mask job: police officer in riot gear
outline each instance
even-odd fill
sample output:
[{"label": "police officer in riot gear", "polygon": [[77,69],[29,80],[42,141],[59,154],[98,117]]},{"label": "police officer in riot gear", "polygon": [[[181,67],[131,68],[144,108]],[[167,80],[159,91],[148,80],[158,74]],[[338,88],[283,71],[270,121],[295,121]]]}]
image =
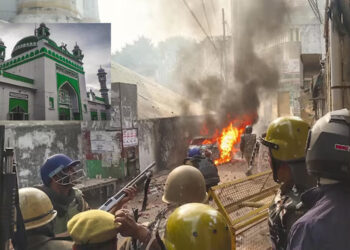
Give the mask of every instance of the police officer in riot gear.
[{"label": "police officer in riot gear", "polygon": [[240,150],[246,161],[248,165],[247,175],[251,175],[251,169],[249,169],[249,163],[256,141],[256,134],[253,134],[252,131],[252,127],[251,125],[247,125],[244,133],[241,137],[240,146]]},{"label": "police officer in riot gear", "polygon": [[[56,154],[46,159],[40,170],[41,177],[44,185],[37,187],[46,193],[49,197],[57,213],[56,219],[54,223],[54,230],[56,234],[66,233],[67,229],[67,222],[76,214],[89,209],[89,205],[85,200],[83,196],[82,191],[74,187],[85,176],[79,160],[74,160],[63,154]],[[119,204],[112,208],[110,212],[114,214],[115,211],[119,209],[128,201],[133,198],[136,190],[133,186],[124,190],[128,194]]]},{"label": "police officer in riot gear", "polygon": [[164,238],[164,242],[167,250],[212,250],[214,249],[227,250],[231,249],[231,234],[226,220],[221,213],[208,205],[197,203],[188,203],[177,208],[169,217],[166,225],[166,229]]},{"label": "police officer in riot gear", "polygon": [[307,189],[315,185],[315,181],[307,174],[305,164],[305,146],[309,129],[309,125],[299,117],[281,117],[273,121],[269,126],[265,138],[261,138],[261,147],[267,146],[269,151],[269,159],[273,174],[274,181],[281,184],[280,189],[269,209],[269,222],[270,235],[274,249],[286,249],[288,232],[295,221],[305,213],[305,209],[300,201],[301,193]]},{"label": "police officer in riot gear", "polygon": [[[137,249],[143,249],[147,246],[152,250],[157,250],[162,248],[155,238],[155,231],[162,237],[163,237],[168,216],[178,207],[184,204],[193,202],[200,203],[206,203],[208,200],[208,195],[206,192],[206,187],[204,178],[200,171],[193,166],[185,165],[181,165],[172,170],[166,179],[162,201],[168,204],[168,207],[160,212],[156,217],[155,221],[151,223],[149,227],[147,227],[135,222],[128,211],[122,210],[117,211],[115,215],[115,222],[120,223],[121,224],[118,230],[122,236],[126,237],[131,236],[138,241]],[[122,250],[126,249],[127,250],[132,249],[129,238],[124,243],[120,249]]]},{"label": "police officer in riot gear", "polygon": [[54,224],[55,224],[54,230],[56,234],[64,233],[68,230],[66,226],[69,219],[78,213],[89,209],[89,207],[83,196],[82,192],[78,189],[74,187],[84,175],[79,160],[74,160],[63,154],[57,154],[47,158],[47,159],[40,169],[41,177],[44,185],[37,187],[46,193],[49,197],[54,207],[58,214]]},{"label": "police officer in riot gear", "polygon": [[27,237],[27,250],[54,250],[58,249],[63,250],[72,249],[73,243],[69,241],[59,240],[55,238],[54,230],[54,220],[57,216],[57,212],[54,208],[49,198],[45,193],[38,189],[29,187],[31,188],[23,188],[19,190],[19,202],[20,208],[22,213],[26,231]]},{"label": "police officer in riot gear", "polygon": [[199,170],[203,175],[206,183],[206,190],[208,191],[210,187],[215,186],[220,182],[220,178],[218,172],[218,170],[215,164],[210,158],[206,156],[207,150],[204,149],[205,152],[202,152],[202,149],[199,147],[194,147],[189,150],[187,159],[186,157],[183,164],[188,165],[189,165],[193,166]]},{"label": "police officer in riot gear", "polygon": [[350,243],[350,183],[350,111],[345,109],[330,112],[317,121],[309,134],[307,146],[306,163],[308,173],[316,177],[318,181],[318,186],[304,193],[301,198],[304,206],[311,209],[299,219],[293,226],[288,237],[288,249],[303,249],[307,250],[320,249],[349,249]]}]

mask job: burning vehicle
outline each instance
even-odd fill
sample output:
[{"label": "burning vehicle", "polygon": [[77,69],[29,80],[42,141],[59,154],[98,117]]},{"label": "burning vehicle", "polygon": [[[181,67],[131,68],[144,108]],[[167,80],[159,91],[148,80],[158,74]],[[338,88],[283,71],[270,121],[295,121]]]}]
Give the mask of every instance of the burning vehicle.
[{"label": "burning vehicle", "polygon": [[[215,165],[219,165],[233,161],[235,155],[239,150],[239,145],[241,138],[241,136],[244,132],[246,126],[252,124],[256,117],[255,115],[250,115],[252,116],[245,115],[232,120],[224,127],[221,130],[217,129],[213,136],[206,135],[194,137],[191,141],[188,148],[188,152],[195,147],[199,147],[203,150],[202,154],[204,155],[208,150],[212,153],[210,158],[214,161]],[[200,130],[208,134],[208,130],[204,123],[202,130]]]},{"label": "burning vehicle", "polygon": [[213,160],[213,161],[219,158],[220,158],[220,153],[219,149],[218,142],[209,137],[205,136],[196,136],[198,137],[194,137],[190,142],[188,148],[188,152],[192,149],[198,147],[201,149],[202,153],[202,155],[207,157]]}]

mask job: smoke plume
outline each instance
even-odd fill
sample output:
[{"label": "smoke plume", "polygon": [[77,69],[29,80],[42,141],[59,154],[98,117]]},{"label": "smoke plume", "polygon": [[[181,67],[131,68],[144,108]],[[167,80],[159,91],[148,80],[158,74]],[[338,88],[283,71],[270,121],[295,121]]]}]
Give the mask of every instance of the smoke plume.
[{"label": "smoke plume", "polygon": [[[276,62],[276,57],[279,53],[277,48],[266,49],[275,40],[285,32],[288,19],[289,8],[285,1],[279,0],[253,0],[239,1],[237,0],[239,9],[236,13],[239,15],[234,17],[235,20],[233,32],[233,48],[227,49],[225,54],[228,60],[227,67],[226,81],[222,79],[219,51],[222,45],[221,38],[213,39],[217,49],[216,51],[208,39],[198,44],[197,50],[183,51],[180,55],[176,72],[177,76],[181,82],[185,83],[185,94],[195,101],[200,102],[205,110],[215,112],[219,117],[217,125],[222,126],[227,125],[228,120],[236,117],[240,115],[256,115],[260,104],[259,96],[263,93],[270,93],[276,91],[278,87],[279,77],[279,68]],[[228,40],[226,44],[232,44]]]}]

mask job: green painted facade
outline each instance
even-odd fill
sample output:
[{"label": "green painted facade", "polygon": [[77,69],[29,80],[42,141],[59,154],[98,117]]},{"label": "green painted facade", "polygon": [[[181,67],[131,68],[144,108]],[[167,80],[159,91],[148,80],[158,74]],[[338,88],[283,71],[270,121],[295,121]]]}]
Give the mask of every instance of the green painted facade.
[{"label": "green painted facade", "polygon": [[[56,73],[57,81],[57,94],[58,96],[59,90],[59,89],[63,84],[67,82],[72,86],[76,93],[78,97],[79,115],[79,119],[77,120],[81,120],[83,119],[81,102],[80,89],[78,80],[59,73]],[[74,119],[78,118],[78,115],[74,114]],[[57,100],[59,100],[59,97],[57,96]]]},{"label": "green painted facade", "polygon": [[3,74],[4,77],[15,80],[20,81],[25,83],[34,84],[34,80],[26,77],[21,76],[14,74],[4,71]]},{"label": "green painted facade", "polygon": [[36,59],[43,57],[47,57],[56,62],[73,70],[82,74],[85,74],[83,67],[77,64],[70,60],[63,57],[56,52],[56,54],[54,51],[48,50],[44,47],[39,50],[38,49],[33,52],[29,53],[26,54],[21,57],[16,58],[5,62],[0,66],[1,69],[6,70],[29,62]]},{"label": "green painted facade", "polygon": [[17,106],[24,110],[25,113],[28,113],[28,102],[27,100],[12,98],[10,98],[9,101],[9,112],[13,112],[11,111],[17,107]]},{"label": "green painted facade", "polygon": [[123,161],[121,160],[119,164],[115,166],[111,166],[107,167],[108,166],[103,166],[103,162],[100,160],[86,160],[87,172],[87,176],[90,178],[96,178],[97,175],[101,175],[103,179],[104,178],[110,178],[108,177],[121,179],[125,177],[125,165]]},{"label": "green painted facade", "polygon": [[96,100],[104,102],[104,98],[100,97],[95,97]]}]

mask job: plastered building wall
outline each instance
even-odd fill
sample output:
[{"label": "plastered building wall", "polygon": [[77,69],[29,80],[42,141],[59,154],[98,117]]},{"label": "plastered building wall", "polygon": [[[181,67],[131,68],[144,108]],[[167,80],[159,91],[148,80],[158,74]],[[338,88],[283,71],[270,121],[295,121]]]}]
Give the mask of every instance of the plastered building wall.
[{"label": "plastered building wall", "polygon": [[83,155],[81,139],[81,129],[80,122],[49,122],[45,121],[37,122],[27,122],[5,123],[5,147],[14,147],[17,161],[19,181],[21,187],[30,186],[41,183],[41,180],[39,170],[46,158],[54,154],[61,153],[66,154],[74,159],[83,159]]}]

